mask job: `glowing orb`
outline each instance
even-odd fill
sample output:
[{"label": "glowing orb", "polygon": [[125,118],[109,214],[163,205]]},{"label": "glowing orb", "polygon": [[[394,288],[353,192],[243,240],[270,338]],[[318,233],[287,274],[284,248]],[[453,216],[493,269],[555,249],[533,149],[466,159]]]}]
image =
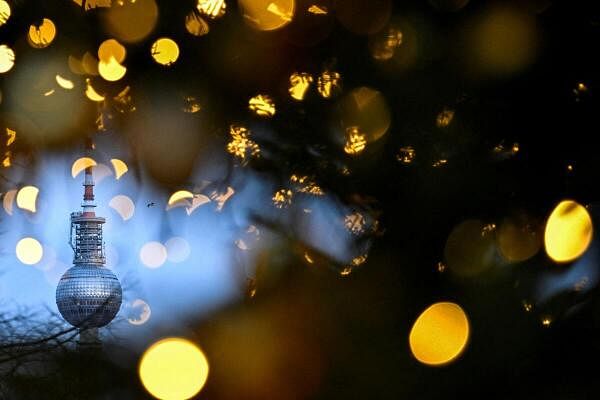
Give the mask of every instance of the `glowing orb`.
[{"label": "glowing orb", "polygon": [[552,212],[548,218],[546,225],[544,237],[545,248],[549,257],[558,262],[567,262],[575,259],[582,255],[586,250],[591,242],[593,231],[592,221],[590,215],[584,207],[572,200],[566,200],[559,203]]},{"label": "glowing orb", "polygon": [[31,237],[27,237],[22,239],[17,243],[15,251],[16,255],[20,262],[24,264],[31,265],[38,263],[42,259],[43,253],[43,248],[39,241]]},{"label": "glowing orb", "polygon": [[22,209],[27,210],[33,213],[37,212],[36,211],[36,201],[38,196],[39,190],[37,187],[31,186],[26,186],[21,188],[18,193],[16,197],[16,202],[18,207]]},{"label": "glowing orb", "polygon": [[295,0],[239,0],[238,3],[245,22],[252,27],[259,30],[268,31],[281,28],[291,22],[295,11]]},{"label": "glowing orb", "polygon": [[154,42],[151,48],[151,54],[155,61],[160,64],[166,66],[170,66],[178,59],[179,55],[179,49],[177,43],[171,39],[167,38],[160,38]]},{"label": "glowing orb", "polygon": [[470,328],[467,316],[459,305],[448,302],[441,302],[432,305],[422,312],[413,325],[409,337],[410,349],[417,360],[426,365],[435,366],[446,364],[456,359],[463,351],[468,341]]},{"label": "glowing orb", "polygon": [[119,159],[110,159],[111,162],[115,171],[115,176],[117,180],[127,172],[128,170],[126,163]]},{"label": "glowing orb", "polygon": [[98,102],[104,101],[105,97],[99,94],[92,86],[89,78],[87,78],[86,81],[86,89],[85,94],[87,98],[93,101]]},{"label": "glowing orb", "polygon": [[11,15],[11,10],[9,4],[4,0],[0,0],[0,26],[1,26],[7,22]]},{"label": "glowing orb", "polygon": [[124,195],[116,195],[110,200],[109,205],[112,208],[119,214],[124,221],[128,220],[134,215],[135,207],[134,203],[128,196]]},{"label": "glowing orb", "polygon": [[74,83],[71,81],[65,78],[64,78],[58,74],[57,74],[55,78],[58,85],[65,89],[69,90],[74,88]]},{"label": "glowing orb", "polygon": [[82,171],[89,167],[93,167],[97,165],[96,161],[93,159],[89,157],[82,157],[78,159],[72,164],[71,173],[72,177],[74,178]]},{"label": "glowing orb", "polygon": [[35,48],[44,48],[50,45],[54,39],[56,35],[56,28],[54,24],[50,19],[44,18],[39,26],[31,25],[30,26],[28,34],[28,41],[31,46]]},{"label": "glowing orb", "polygon": [[139,374],[142,384],[150,394],[160,399],[188,399],[194,396],[202,389],[208,377],[209,369],[208,361],[202,351],[194,343],[182,338],[168,338],[156,342],[146,350],[141,359],[139,366]]},{"label": "glowing orb", "polygon": [[152,241],[147,243],[141,248],[140,253],[140,259],[143,264],[148,267],[153,269],[159,267],[163,265],[167,258],[167,250],[164,245],[159,242]]},{"label": "glowing orb", "polygon": [[125,74],[127,70],[126,67],[122,66],[114,57],[110,57],[109,62],[101,61],[98,62],[98,72],[105,80],[110,81],[117,81],[121,79]]},{"label": "glowing orb", "polygon": [[131,314],[129,318],[128,317],[128,322],[133,325],[141,325],[147,322],[151,315],[151,309],[148,304],[144,301],[140,299],[135,299],[131,305]]},{"label": "glowing orb", "polygon": [[109,62],[112,56],[118,63],[122,63],[124,60],[126,55],[126,51],[125,47],[120,44],[117,40],[113,39],[108,39],[103,42],[99,47],[98,52],[98,57],[100,61]]},{"label": "glowing orb", "polygon": [[9,71],[14,65],[15,58],[15,54],[13,50],[6,45],[2,44],[0,47],[0,73],[5,73]]}]

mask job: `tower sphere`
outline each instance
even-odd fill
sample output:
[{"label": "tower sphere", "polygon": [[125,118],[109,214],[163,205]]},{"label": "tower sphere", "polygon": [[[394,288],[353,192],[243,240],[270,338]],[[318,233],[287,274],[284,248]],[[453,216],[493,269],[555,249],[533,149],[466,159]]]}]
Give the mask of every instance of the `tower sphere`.
[{"label": "tower sphere", "polygon": [[122,301],[122,289],[117,277],[109,269],[95,265],[84,265],[75,265],[66,271],[58,283],[56,294],[56,303],[61,314],[65,320],[74,326],[91,328],[105,326],[115,317],[120,308]]}]

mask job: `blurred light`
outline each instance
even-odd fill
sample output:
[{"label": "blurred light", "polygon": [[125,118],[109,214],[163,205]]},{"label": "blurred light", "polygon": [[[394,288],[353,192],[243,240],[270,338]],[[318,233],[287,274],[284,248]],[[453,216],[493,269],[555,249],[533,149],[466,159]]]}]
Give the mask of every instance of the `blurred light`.
[{"label": "blurred light", "polygon": [[249,109],[259,116],[270,117],[274,115],[276,111],[275,104],[273,100],[270,96],[260,94],[253,97],[249,100]]},{"label": "blurred light", "polygon": [[523,213],[516,216],[504,219],[497,230],[496,238],[500,252],[507,261],[514,262],[522,262],[534,256],[538,252],[541,247],[541,232],[539,224]]},{"label": "blurred light", "polygon": [[436,118],[436,126],[439,128],[444,128],[450,125],[454,117],[454,110],[449,109],[445,109],[439,113]]},{"label": "blurred light", "polygon": [[87,168],[97,166],[97,164],[95,160],[89,157],[81,157],[73,162],[71,170],[71,174],[74,179],[79,173],[83,171]]},{"label": "blurred light", "polygon": [[159,242],[153,241],[147,243],[141,248],[139,257],[142,263],[146,266],[150,268],[157,268],[163,265],[167,258],[167,250],[164,245]]},{"label": "blurred light", "polygon": [[64,78],[58,74],[57,74],[55,78],[58,85],[65,89],[69,90],[74,88],[74,83],[71,81],[65,78]]},{"label": "blurred light", "polygon": [[83,55],[82,60],[82,65],[86,74],[93,75],[95,76],[99,74],[98,67],[98,61],[91,53],[87,52]]},{"label": "blurred light", "polygon": [[183,111],[189,113],[196,113],[202,109],[202,108],[198,100],[193,96],[185,96],[184,99],[185,104],[183,108]]},{"label": "blurred light", "polygon": [[43,96],[47,97],[54,94],[55,93],[55,89],[52,89],[48,91],[44,93],[43,92]]},{"label": "blurred light", "polygon": [[9,71],[13,67],[15,59],[15,54],[13,50],[6,45],[2,44],[0,46],[0,73],[5,73]]},{"label": "blurred light", "polygon": [[357,34],[374,34],[381,30],[387,23],[391,15],[392,4],[392,0],[371,0],[367,1],[336,1],[336,16],[342,25],[347,29]]},{"label": "blurred light", "polygon": [[444,166],[448,163],[448,160],[446,159],[440,159],[438,160],[437,160],[432,163],[432,167],[437,168]]},{"label": "blurred light", "polygon": [[291,74],[289,79],[290,85],[288,92],[292,98],[299,101],[303,100],[305,95],[313,81],[313,77],[309,73],[301,72],[295,72]]},{"label": "blurred light", "polygon": [[406,147],[401,147],[396,155],[396,159],[401,163],[407,165],[407,164],[411,164],[414,160],[416,156],[416,152],[414,148],[411,146],[404,146]]},{"label": "blurred light", "polygon": [[39,241],[35,239],[30,237],[20,239],[15,248],[16,255],[20,262],[24,264],[31,265],[38,263],[42,259],[43,253],[43,248]]},{"label": "blurred light", "polygon": [[546,316],[544,317],[542,317],[541,320],[542,326],[546,328],[550,327],[552,323],[552,319],[550,317]]},{"label": "blurred light", "polygon": [[149,305],[143,300],[139,299],[135,299],[131,304],[129,315],[127,320],[130,324],[138,326],[143,324],[147,322],[150,318],[151,314],[151,309]]},{"label": "blurred light", "polygon": [[154,42],[151,48],[151,54],[155,61],[160,64],[165,66],[169,66],[173,64],[179,57],[179,49],[176,42],[169,38],[160,38]]},{"label": "blurred light", "polygon": [[117,40],[113,39],[108,39],[101,43],[98,49],[98,59],[107,63],[110,62],[112,56],[118,63],[122,63],[125,59],[126,55],[126,51],[125,47],[120,44]]},{"label": "blurred light", "polygon": [[191,253],[191,249],[189,244],[187,240],[182,237],[172,237],[165,242],[165,246],[167,253],[167,259],[172,262],[177,263],[183,262],[188,259]]},{"label": "blurred light", "polygon": [[109,207],[113,208],[121,217],[125,221],[129,219],[134,215],[135,207],[134,203],[128,196],[124,195],[116,195],[111,199],[109,203]]},{"label": "blurred light", "polygon": [[372,37],[369,42],[369,48],[374,59],[380,61],[386,61],[390,59],[394,56],[396,48],[397,48],[402,44],[403,34],[397,27],[389,27],[383,32]]},{"label": "blurred light", "polygon": [[202,36],[208,34],[210,29],[208,23],[202,18],[195,13],[191,12],[185,17],[185,26],[188,33],[195,36]]},{"label": "blurred light", "polygon": [[206,382],[209,372],[208,362],[202,351],[194,343],[182,338],[167,338],[154,343],[144,352],[139,365],[139,375],[142,383],[148,392],[158,399],[167,400],[181,400],[193,398],[202,388]]},{"label": "blurred light", "polygon": [[533,304],[529,302],[524,300],[522,303],[523,307],[526,312],[531,312],[533,308]]},{"label": "blurred light", "polygon": [[226,192],[224,193],[216,191],[213,191],[210,195],[210,199],[215,202],[217,203],[216,211],[221,211],[225,203],[235,192],[235,191],[232,187],[228,186]]},{"label": "blurred light", "polygon": [[158,8],[154,0],[135,0],[137,1],[125,2],[121,5],[114,5],[103,15],[106,29],[113,35],[123,41],[128,43],[132,43],[140,41],[150,34],[155,27],[158,17]]},{"label": "blurred light", "polygon": [[16,197],[16,202],[18,207],[22,209],[27,210],[33,213],[37,212],[36,211],[36,203],[39,191],[38,187],[30,186],[26,186],[21,188],[18,193]]},{"label": "blurred light", "polygon": [[344,152],[351,155],[356,155],[362,152],[366,147],[367,142],[366,139],[366,135],[360,133],[356,126],[346,128],[346,141],[344,145]]},{"label": "blurred light", "polygon": [[324,98],[330,98],[337,94],[337,93],[341,91],[341,76],[338,72],[334,71],[328,71],[326,70],[321,73],[317,80],[317,89],[320,95]]},{"label": "blurred light", "polygon": [[455,227],[448,237],[444,250],[445,260],[451,272],[464,277],[471,277],[480,274],[494,265],[496,253],[495,241],[493,235],[489,235],[485,234],[485,225],[482,221],[476,220],[466,220]]},{"label": "blurred light", "polygon": [[257,30],[268,31],[281,28],[291,22],[295,9],[295,0],[238,0],[238,5],[246,23]]},{"label": "blurred light", "polygon": [[12,215],[13,213],[13,205],[15,197],[16,197],[17,191],[16,189],[13,189],[8,191],[4,194],[3,201],[3,207],[7,214]]},{"label": "blurred light", "polygon": [[128,170],[126,163],[119,159],[111,159],[110,161],[113,167],[115,172],[115,176],[117,180],[127,172]]},{"label": "blurred light", "polygon": [[194,195],[194,197],[191,202],[191,206],[190,204],[186,209],[187,214],[190,215],[199,207],[211,201],[209,197],[206,196],[201,194],[196,194],[198,195]]},{"label": "blurred light", "polygon": [[189,205],[188,199],[192,199],[195,195],[189,191],[185,190],[180,190],[173,193],[169,198],[167,204],[167,210],[176,207],[181,206],[185,206]]},{"label": "blurred light", "polygon": [[28,35],[28,41],[31,46],[35,48],[44,48],[50,45],[54,39],[56,35],[56,28],[54,24],[50,19],[44,18],[39,26],[30,25]]},{"label": "blurred light", "polygon": [[93,170],[93,174],[96,184],[100,183],[103,180],[107,177],[112,175],[112,170],[106,165],[102,163],[98,163],[98,164]]},{"label": "blurred light", "polygon": [[230,125],[230,131],[231,141],[228,143],[226,148],[229,153],[245,161],[246,157],[258,157],[260,154],[260,148],[257,143],[250,139],[251,133],[248,129],[242,126],[234,125]]},{"label": "blurred light", "polygon": [[4,25],[7,22],[11,15],[11,10],[9,4],[4,0],[0,0],[0,26]]},{"label": "blurred light", "polygon": [[584,207],[572,200],[566,200],[559,203],[554,209],[548,218],[546,225],[544,237],[545,248],[549,257],[558,262],[566,262],[574,260],[583,254],[587,249],[591,241],[593,230],[591,217]]},{"label": "blurred light", "polygon": [[573,167],[570,163],[568,166],[567,164],[567,171],[572,172],[574,168]]},{"label": "blurred light", "polygon": [[298,192],[303,193],[319,196],[323,195],[324,193],[321,187],[317,185],[313,177],[307,176],[303,176],[294,174],[290,176],[290,181],[294,186],[294,190]]},{"label": "blurred light", "polygon": [[367,142],[372,142],[381,138],[388,130],[391,123],[391,116],[385,100],[381,93],[373,89],[366,87],[360,87],[353,90],[342,99],[339,104],[340,114],[340,122],[342,127],[346,132],[349,127],[356,127],[361,133],[365,135]]},{"label": "blurred light", "polygon": [[432,305],[422,312],[415,322],[409,334],[409,343],[412,354],[419,362],[431,366],[438,366],[446,364],[456,359],[464,350],[468,342],[470,329],[469,322],[465,313],[458,304],[447,302],[440,302]]},{"label": "blurred light", "polygon": [[132,101],[130,90],[130,86],[126,86],[123,90],[113,97],[113,103],[114,107],[117,111],[121,113],[132,112],[136,110],[136,108]]},{"label": "blurred light", "polygon": [[436,268],[438,272],[443,273],[446,269],[447,268],[445,264],[443,262],[439,261],[436,265]]},{"label": "blurred light", "polygon": [[98,71],[101,77],[108,81],[117,81],[121,79],[125,75],[127,68],[123,66],[113,57],[111,57],[108,62],[102,61],[98,61]]},{"label": "blurred light", "polygon": [[197,8],[200,13],[210,18],[216,19],[221,17],[225,14],[226,10],[226,4],[224,0],[198,0],[197,4]]},{"label": "blurred light", "polygon": [[326,15],[328,12],[327,8],[325,6],[313,4],[314,5],[309,6],[309,7],[307,10],[309,13],[317,15]]},{"label": "blurred light", "polygon": [[474,24],[465,24],[464,32],[466,43],[465,49],[467,53],[462,57],[468,64],[471,73],[478,75],[496,76],[511,74],[519,71],[531,64],[535,60],[538,44],[538,33],[534,16],[527,13],[517,8],[502,4],[497,4],[490,7],[475,20]]},{"label": "blurred light", "polygon": [[353,213],[345,216],[344,219],[344,225],[346,229],[352,233],[357,235],[363,233],[365,229],[366,220],[364,216],[358,212]]},{"label": "blurred light", "polygon": [[276,191],[272,198],[273,203],[275,207],[280,208],[285,208],[289,206],[291,204],[293,195],[292,191],[288,189],[281,189],[277,191]]}]

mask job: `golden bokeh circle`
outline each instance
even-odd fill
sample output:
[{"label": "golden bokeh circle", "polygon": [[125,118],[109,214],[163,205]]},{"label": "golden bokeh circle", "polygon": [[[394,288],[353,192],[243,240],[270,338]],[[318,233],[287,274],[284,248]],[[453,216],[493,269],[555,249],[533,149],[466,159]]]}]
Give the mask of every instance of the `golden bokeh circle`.
[{"label": "golden bokeh circle", "polygon": [[469,321],[466,314],[459,305],[449,302],[440,302],[432,305],[422,312],[413,325],[409,335],[409,344],[412,354],[419,362],[431,366],[440,366],[449,363],[462,354],[468,342],[470,331]]},{"label": "golden bokeh circle", "polygon": [[112,5],[104,16],[105,27],[108,32],[119,39],[127,43],[133,43],[141,41],[151,33],[156,25],[158,18],[159,11],[155,0],[137,0],[137,1],[126,2],[122,5]]},{"label": "golden bokeh circle", "polygon": [[139,364],[139,375],[142,383],[148,392],[158,399],[167,400],[182,400],[191,398],[199,392],[206,382],[209,372],[209,365],[206,357],[197,345],[184,338],[171,337],[159,341],[150,346],[144,353]]},{"label": "golden bokeh circle", "polygon": [[158,38],[153,44],[151,48],[151,54],[154,60],[158,63],[165,66],[170,66],[178,59],[179,55],[179,48],[176,42],[169,38]]},{"label": "golden bokeh circle", "polygon": [[113,39],[108,39],[101,43],[98,49],[98,57],[100,61],[106,62],[110,62],[110,58],[113,57],[118,63],[122,63],[126,56],[126,51],[125,47],[120,44],[117,40]]},{"label": "golden bokeh circle", "polygon": [[56,28],[53,22],[49,18],[44,18],[39,26],[34,25],[30,25],[27,38],[30,45],[35,48],[44,48],[50,45],[54,39],[56,35]]},{"label": "golden bokeh circle", "polygon": [[563,200],[554,209],[548,218],[545,229],[544,236],[544,243],[546,252],[550,258],[557,262],[569,262],[581,256],[587,249],[591,242],[593,234],[593,227],[591,218],[585,207],[572,200]]},{"label": "golden bokeh circle", "polygon": [[238,0],[240,11],[246,23],[253,28],[262,31],[270,31],[279,29],[290,23],[293,18],[295,10],[295,0]]}]

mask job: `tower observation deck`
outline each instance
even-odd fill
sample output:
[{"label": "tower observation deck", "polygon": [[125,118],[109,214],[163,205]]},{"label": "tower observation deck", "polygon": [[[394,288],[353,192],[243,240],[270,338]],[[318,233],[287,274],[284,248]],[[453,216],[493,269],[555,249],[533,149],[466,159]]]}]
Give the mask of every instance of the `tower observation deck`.
[{"label": "tower observation deck", "polygon": [[[122,291],[120,283],[114,273],[105,267],[106,262],[102,226],[106,220],[102,217],[96,216],[95,212],[93,171],[91,166],[85,169],[82,211],[73,212],[70,216],[70,232],[69,243],[74,252],[73,262],[74,266],[65,272],[58,284],[56,292],[56,300],[59,311],[66,321],[80,329],[80,336],[79,345],[96,346],[100,344],[97,329],[110,323],[120,309],[122,298]],[[89,139],[87,145],[88,151],[93,147]]]}]

